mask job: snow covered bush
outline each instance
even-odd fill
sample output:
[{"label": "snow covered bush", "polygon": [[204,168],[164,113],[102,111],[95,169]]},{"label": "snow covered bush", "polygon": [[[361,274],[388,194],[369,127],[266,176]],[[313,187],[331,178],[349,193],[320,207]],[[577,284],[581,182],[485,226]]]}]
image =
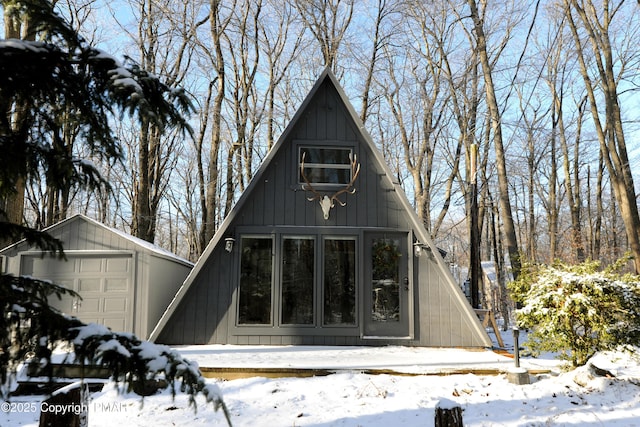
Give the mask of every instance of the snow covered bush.
[{"label": "snow covered bush", "polygon": [[524,272],[518,280],[510,285],[513,297],[520,306],[516,313],[518,327],[532,330],[525,345],[534,355],[544,351],[558,352],[560,357],[571,361],[574,366],[582,366],[596,351],[614,349],[620,346],[640,344],[640,276],[622,275],[618,273],[621,261],[601,271],[599,263],[588,261],[581,264],[572,266],[559,263],[551,266],[525,266]]}]

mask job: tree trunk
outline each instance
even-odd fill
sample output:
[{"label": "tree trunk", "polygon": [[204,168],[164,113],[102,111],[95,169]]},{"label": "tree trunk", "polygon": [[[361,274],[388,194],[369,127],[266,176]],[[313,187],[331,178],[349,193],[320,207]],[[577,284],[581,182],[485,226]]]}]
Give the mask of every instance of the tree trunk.
[{"label": "tree trunk", "polygon": [[441,407],[439,403],[435,410],[435,427],[463,427],[463,421],[462,410],[460,406]]},{"label": "tree trunk", "polygon": [[151,192],[150,157],[149,148],[151,136],[151,125],[147,122],[142,125],[138,145],[138,184],[135,190],[135,200],[133,216],[132,235],[147,241],[153,243],[155,237],[151,223],[155,223],[155,212],[151,212]]},{"label": "tree trunk", "polygon": [[549,188],[548,213],[549,254],[547,260],[549,263],[556,259],[558,238],[558,226],[559,212],[557,192],[557,168],[556,145],[558,130],[557,120],[556,117],[561,114],[561,111],[557,111],[554,103],[551,108],[552,110],[552,120],[553,126],[550,144],[550,165]]},{"label": "tree trunk", "polygon": [[360,118],[363,124],[365,124],[368,117],[370,104],[370,92],[377,63],[379,51],[382,43],[380,34],[383,20],[390,13],[387,7],[387,0],[378,0],[377,5],[377,13],[374,26],[374,32],[372,42],[371,56],[367,62],[366,73],[364,80],[364,85],[362,91],[362,104]]},{"label": "tree trunk", "polygon": [[579,163],[579,149],[581,130],[583,108],[584,104],[579,105],[579,114],[576,123],[577,128],[573,156],[573,165],[570,154],[565,131],[563,117],[560,115],[558,119],[558,124],[560,131],[560,141],[563,157],[564,186],[566,191],[569,207],[571,219],[571,246],[577,263],[582,263],[586,258],[582,236],[582,229],[581,216],[582,204],[580,194]]},{"label": "tree trunk", "polygon": [[206,245],[210,241],[216,230],[217,207],[218,201],[219,160],[218,158],[221,146],[222,108],[225,95],[225,65],[222,47],[222,39],[224,30],[229,21],[227,20],[221,21],[221,0],[210,0],[211,9],[209,15],[210,32],[214,53],[212,65],[216,74],[217,91],[214,100],[211,112],[212,118],[212,127],[209,157],[209,172],[206,193],[206,209],[203,214],[205,219],[202,228],[203,239]]},{"label": "tree trunk", "polygon": [[[62,392],[56,393],[42,402],[41,408],[49,409],[40,413],[39,427],[56,427],[60,426],[71,427],[88,427],[89,397],[89,387],[87,383],[81,382],[75,384],[76,386],[66,392]],[[57,407],[62,407],[66,411],[53,411]]]},{"label": "tree trunk", "polygon": [[[592,235],[592,259],[599,259],[601,255],[602,225],[602,220],[604,213],[603,196],[604,162],[602,153],[600,151],[598,166],[595,195],[596,195],[596,215],[593,221]],[[590,190],[587,194],[594,194]]]},{"label": "tree trunk", "polygon": [[[14,185],[14,191],[7,194],[0,194],[0,221],[22,225],[24,222],[24,209],[26,185],[26,175],[18,178]],[[11,38],[20,39],[29,33],[29,21],[19,12],[19,8],[7,8],[3,8],[4,14],[4,38],[7,39]],[[24,113],[19,104],[24,101],[12,99],[3,99],[0,95],[0,110],[1,114],[5,114],[9,117],[8,126],[16,128],[23,121]],[[14,242],[4,236],[0,236],[0,249]],[[32,41],[35,39],[35,34],[31,34],[25,38]]]},{"label": "tree trunk", "polygon": [[492,69],[487,50],[486,39],[484,32],[483,23],[479,15],[475,0],[467,0],[473,21],[479,57],[483,72],[487,100],[491,121],[491,128],[494,138],[495,158],[498,178],[499,196],[499,203],[503,221],[504,238],[509,255],[514,279],[518,278],[521,266],[520,255],[515,227],[512,214],[509,192],[509,186],[503,142],[501,118],[496,96],[492,73]]}]

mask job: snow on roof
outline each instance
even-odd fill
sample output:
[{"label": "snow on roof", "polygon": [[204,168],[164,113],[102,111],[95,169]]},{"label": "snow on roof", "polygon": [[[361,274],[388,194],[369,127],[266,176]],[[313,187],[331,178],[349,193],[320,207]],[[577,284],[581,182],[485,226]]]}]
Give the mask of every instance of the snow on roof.
[{"label": "snow on roof", "polygon": [[[76,214],[44,229],[43,231],[49,231],[59,227],[66,223],[77,219],[81,219],[98,227],[105,229],[134,244],[151,252],[157,256],[164,258],[192,267],[193,263],[183,258],[168,250],[139,238],[131,235],[123,231],[106,225],[83,214]],[[0,250],[0,252],[4,252],[25,242],[27,240],[24,239]]]},{"label": "snow on roof", "polygon": [[67,220],[71,220],[77,217],[80,217],[85,220],[110,231],[129,241],[154,253],[160,256],[174,260],[178,262],[188,264],[192,266],[194,264],[189,261],[164,248],[134,236],[123,231],[106,225],[98,221],[81,214],[76,214]]}]

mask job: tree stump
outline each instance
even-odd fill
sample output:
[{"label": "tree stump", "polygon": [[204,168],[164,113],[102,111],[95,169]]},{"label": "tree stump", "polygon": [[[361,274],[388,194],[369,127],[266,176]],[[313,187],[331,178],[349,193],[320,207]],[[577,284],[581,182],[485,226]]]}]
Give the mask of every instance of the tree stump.
[{"label": "tree stump", "polygon": [[51,395],[51,397],[42,402],[39,423],[39,427],[56,427],[60,426],[77,427],[88,427],[88,404],[89,392],[87,383],[77,382],[58,390]]},{"label": "tree stump", "polygon": [[436,405],[435,414],[435,427],[463,427],[462,408],[455,402],[449,400],[443,399]]}]

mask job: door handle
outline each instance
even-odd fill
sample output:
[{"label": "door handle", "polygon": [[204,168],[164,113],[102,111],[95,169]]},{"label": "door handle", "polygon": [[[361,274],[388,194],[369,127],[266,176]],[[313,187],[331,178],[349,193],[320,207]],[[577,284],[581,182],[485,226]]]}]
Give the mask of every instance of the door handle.
[{"label": "door handle", "polygon": [[405,290],[409,290],[409,281],[408,277],[404,277],[403,281]]}]

